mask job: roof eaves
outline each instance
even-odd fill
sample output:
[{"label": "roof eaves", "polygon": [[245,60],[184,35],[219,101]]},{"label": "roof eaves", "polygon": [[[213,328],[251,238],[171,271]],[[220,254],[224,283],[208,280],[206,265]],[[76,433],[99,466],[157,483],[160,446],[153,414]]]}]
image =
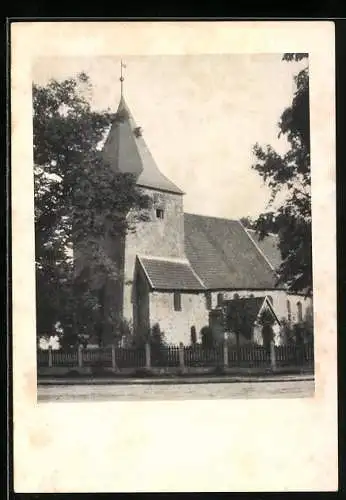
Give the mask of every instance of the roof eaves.
[{"label": "roof eaves", "polygon": [[193,274],[201,285],[204,291],[205,289],[206,291],[206,287],[204,283],[197,273],[195,271],[193,267],[189,261],[187,262],[189,262],[189,266]]},{"label": "roof eaves", "polygon": [[172,188],[173,189],[155,187],[149,186],[145,184],[141,184],[139,181],[137,184],[138,187],[143,188],[150,189],[154,191],[165,192],[172,194],[174,194],[185,195],[186,193],[178,188],[177,186],[175,190]]},{"label": "roof eaves", "polygon": [[154,286],[152,281],[140,257],[137,254],[137,259],[146,277],[151,288],[152,289],[154,289]]},{"label": "roof eaves", "polygon": [[264,300],[260,309],[259,314],[262,312],[262,308],[263,309],[265,304],[267,304],[275,317],[279,325],[281,324],[281,323],[274,309],[273,305],[272,305],[270,300],[269,300],[268,296],[265,296]]}]

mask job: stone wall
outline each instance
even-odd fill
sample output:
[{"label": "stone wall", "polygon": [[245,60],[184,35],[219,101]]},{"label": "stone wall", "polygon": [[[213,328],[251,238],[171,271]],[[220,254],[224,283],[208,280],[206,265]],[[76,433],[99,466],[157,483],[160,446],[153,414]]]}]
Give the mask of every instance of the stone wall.
[{"label": "stone wall", "polygon": [[[284,290],[236,290],[221,292],[223,296],[224,300],[229,300],[234,298],[235,294],[238,294],[240,298],[253,296],[258,297],[267,296],[272,298],[272,305],[280,321],[282,318],[289,319],[289,314],[287,302],[289,301],[291,310],[291,323],[293,324],[299,321],[298,314],[298,303],[300,303],[302,307],[302,316],[304,320],[308,315],[312,313],[312,299],[292,294],[288,295]],[[213,308],[217,306],[217,297],[219,292],[212,292],[212,306]]]},{"label": "stone wall", "polygon": [[[209,310],[207,306],[206,293],[181,293],[181,311],[174,311],[174,293],[170,292],[152,292],[150,295],[150,323],[152,327],[157,322],[161,329],[165,334],[165,338],[167,342],[175,344],[182,342],[187,345],[190,344],[190,339],[191,327],[195,326],[197,334],[197,340],[200,341],[200,331],[202,327],[209,325]],[[293,295],[288,296],[285,291],[276,290],[258,291],[243,290],[235,292],[223,292],[224,299],[231,299],[236,292],[240,297],[259,296],[270,296],[273,300],[273,306],[279,320],[283,318],[288,319],[287,300],[290,300],[291,306],[291,323],[293,324],[298,321],[296,302],[301,302],[303,318],[309,313],[309,309],[312,305],[311,299],[305,299],[301,296]],[[213,309],[217,306],[217,297],[218,293],[212,291],[211,296],[211,303]],[[279,336],[279,327],[277,324],[274,329],[275,331],[275,341],[277,345],[281,342]],[[259,336],[259,332],[257,330],[254,335]]]},{"label": "stone wall", "polygon": [[[131,301],[135,262],[137,254],[161,257],[181,258],[185,258],[184,241],[184,228],[183,205],[182,195],[152,191],[143,188],[143,192],[153,198],[153,206],[150,212],[150,220],[136,223],[136,232],[127,234],[125,246],[125,256],[124,275],[125,281],[123,301],[123,309],[124,317],[129,318],[132,316],[132,305]],[[157,208],[163,209],[164,213],[163,219],[157,218],[156,213]]]},{"label": "stone wall", "polygon": [[209,312],[206,307],[205,297],[204,293],[181,293],[181,311],[174,311],[174,293],[170,292],[154,292],[150,294],[150,318],[151,326],[157,323],[160,325],[160,329],[164,332],[166,342],[178,345],[181,341],[185,346],[191,344],[191,327],[195,325],[197,336],[197,341],[200,341],[200,331],[203,326],[207,326],[209,321]]}]

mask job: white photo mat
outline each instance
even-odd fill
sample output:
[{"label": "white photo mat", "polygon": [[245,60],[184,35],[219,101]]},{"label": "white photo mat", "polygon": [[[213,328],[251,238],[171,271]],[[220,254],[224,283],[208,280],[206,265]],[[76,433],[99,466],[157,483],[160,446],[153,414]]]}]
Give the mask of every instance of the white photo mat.
[{"label": "white photo mat", "polygon": [[[336,226],[335,203],[335,101],[334,24],[326,21],[306,22],[178,22],[146,23],[78,22],[20,22],[11,24],[12,222],[13,352],[14,485],[15,492],[130,492],[149,491],[321,491],[337,489],[337,349],[336,326]],[[315,351],[316,389],[314,398],[296,399],[180,401],[175,402],[37,403],[35,303],[33,164],[32,137],[32,66],[38,57],[120,56],[137,55],[244,53],[282,53],[287,52],[309,52],[311,131]]]}]

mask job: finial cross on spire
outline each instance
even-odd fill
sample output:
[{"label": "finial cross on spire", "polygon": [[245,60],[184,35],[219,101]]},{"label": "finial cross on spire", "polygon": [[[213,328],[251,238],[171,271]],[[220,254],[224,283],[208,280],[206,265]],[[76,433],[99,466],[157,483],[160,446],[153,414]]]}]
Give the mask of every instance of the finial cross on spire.
[{"label": "finial cross on spire", "polygon": [[126,68],[126,66],[123,62],[121,58],[120,67],[120,71],[121,77],[120,75],[121,89],[121,96],[123,96],[123,83],[124,79],[123,74],[123,68]]}]

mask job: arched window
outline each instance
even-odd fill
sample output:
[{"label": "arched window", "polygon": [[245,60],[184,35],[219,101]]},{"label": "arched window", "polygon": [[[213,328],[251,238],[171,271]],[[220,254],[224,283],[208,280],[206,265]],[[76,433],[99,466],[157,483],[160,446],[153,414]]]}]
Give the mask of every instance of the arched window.
[{"label": "arched window", "polygon": [[302,306],[301,302],[297,302],[297,312],[298,322],[302,322],[303,321]]},{"label": "arched window", "polygon": [[236,293],[233,295],[233,299],[239,299],[240,298],[238,293]]},{"label": "arched window", "polygon": [[217,304],[220,308],[222,306],[223,302],[223,295],[222,293],[218,293],[217,296]]},{"label": "arched window", "polygon": [[291,305],[290,300],[287,300],[286,304],[287,306],[287,318],[290,323],[291,321]]},{"label": "arched window", "polygon": [[254,294],[250,294],[249,297],[250,298],[254,298]]}]

